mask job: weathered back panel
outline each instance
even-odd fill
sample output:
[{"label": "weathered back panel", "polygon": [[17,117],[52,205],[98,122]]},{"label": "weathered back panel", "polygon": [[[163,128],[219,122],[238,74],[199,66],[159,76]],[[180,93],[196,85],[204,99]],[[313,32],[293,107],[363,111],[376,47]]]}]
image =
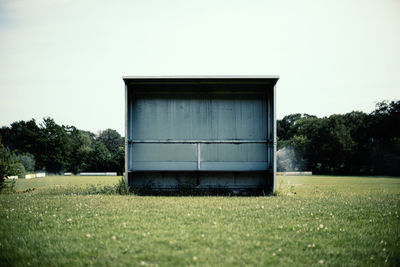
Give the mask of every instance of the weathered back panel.
[{"label": "weathered back panel", "polygon": [[182,185],[194,187],[198,189],[249,189],[261,188],[265,191],[272,191],[274,182],[274,128],[275,124],[274,109],[274,86],[276,81],[266,80],[257,83],[236,79],[230,80],[208,79],[194,81],[187,78],[173,81],[167,79],[164,81],[148,79],[144,83],[143,79],[126,78],[127,116],[126,134],[127,138],[127,152],[126,167],[129,173],[127,177],[129,185],[136,187],[148,187],[158,190],[173,190]]}]

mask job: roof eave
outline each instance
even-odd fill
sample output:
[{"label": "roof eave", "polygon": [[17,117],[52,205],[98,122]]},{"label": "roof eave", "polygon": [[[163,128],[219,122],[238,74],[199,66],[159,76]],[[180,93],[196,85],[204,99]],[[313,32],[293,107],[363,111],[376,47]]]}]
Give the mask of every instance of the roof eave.
[{"label": "roof eave", "polygon": [[199,82],[200,83],[205,82],[209,83],[218,82],[225,82],[229,81],[234,83],[239,82],[244,82],[255,83],[253,82],[271,84],[275,85],[279,79],[279,75],[183,75],[181,76],[124,76],[122,77],[126,85],[140,83],[160,83],[164,82],[169,83],[185,83],[191,81],[195,83]]}]

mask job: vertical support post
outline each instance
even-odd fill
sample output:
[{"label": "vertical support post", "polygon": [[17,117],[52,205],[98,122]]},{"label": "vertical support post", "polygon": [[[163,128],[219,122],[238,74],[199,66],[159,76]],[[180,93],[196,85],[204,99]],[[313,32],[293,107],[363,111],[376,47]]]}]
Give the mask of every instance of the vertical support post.
[{"label": "vertical support post", "polygon": [[265,99],[266,105],[266,137],[267,145],[266,143],[267,155],[267,162],[268,166],[267,167],[268,171],[272,171],[273,165],[272,158],[273,154],[271,150],[272,146],[270,142],[269,142],[273,137],[273,104],[271,88],[269,86],[265,94],[266,100]]},{"label": "vertical support post", "polygon": [[276,188],[276,181],[277,161],[277,131],[276,112],[276,83],[273,87],[273,131],[273,192],[275,192]]},{"label": "vertical support post", "polygon": [[201,144],[199,143],[197,143],[197,168],[198,172],[200,170],[201,158],[201,152],[200,148]]},{"label": "vertical support post", "polygon": [[128,102],[129,104],[128,97],[128,87],[125,83],[125,138],[124,142],[125,152],[125,160],[124,165],[125,173],[125,180],[126,186],[130,186],[128,184],[129,181],[128,178],[129,174],[128,165]]},{"label": "vertical support post", "polygon": [[[266,142],[267,158],[267,169],[266,176],[268,187],[270,184],[271,175],[273,180],[272,182],[272,192],[274,192],[275,188],[274,164],[274,145],[273,147],[274,135],[274,94],[271,86],[267,86],[265,93],[266,98],[265,103],[266,101],[266,138],[267,144]],[[270,190],[270,188],[267,189]]]}]

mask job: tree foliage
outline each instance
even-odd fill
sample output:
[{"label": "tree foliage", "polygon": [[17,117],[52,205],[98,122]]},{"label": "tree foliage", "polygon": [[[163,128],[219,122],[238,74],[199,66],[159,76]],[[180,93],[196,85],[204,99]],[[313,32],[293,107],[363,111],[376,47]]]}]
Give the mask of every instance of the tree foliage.
[{"label": "tree foliage", "polygon": [[123,139],[117,131],[112,129],[107,129],[103,131],[100,131],[97,139],[106,146],[107,149],[112,153],[114,153],[118,151],[121,146],[122,148],[123,144]]},{"label": "tree foliage", "polygon": [[27,152],[27,153],[20,154],[16,156],[17,160],[24,166],[24,168],[27,172],[31,172],[35,171],[35,159],[33,155]]},{"label": "tree foliage", "polygon": [[378,175],[400,175],[400,134],[398,125],[400,125],[400,101],[386,101],[378,103],[375,111],[370,114],[366,114],[362,112],[352,112],[342,115],[332,115],[328,117],[318,118],[314,116],[297,114],[289,115],[278,121],[278,148],[289,147],[294,149],[296,157],[304,159],[304,168],[320,174],[355,174]]},{"label": "tree foliage", "polygon": [[20,176],[24,175],[25,171],[23,164],[19,161],[16,154],[11,151],[0,142],[0,188],[1,188],[4,181],[3,178],[8,176],[12,176],[16,175]]},{"label": "tree foliage", "polygon": [[34,119],[27,121],[20,121],[12,123],[9,127],[4,127],[0,128],[0,136],[4,145],[5,149],[15,152],[17,161],[21,163],[27,171],[41,170],[51,173],[73,172],[73,173],[94,171],[108,171],[122,173],[124,166],[124,154],[123,139],[116,130],[108,129],[101,132],[97,135],[87,131],[80,130],[73,126],[58,125],[52,118],[44,118],[42,123],[38,124]]}]

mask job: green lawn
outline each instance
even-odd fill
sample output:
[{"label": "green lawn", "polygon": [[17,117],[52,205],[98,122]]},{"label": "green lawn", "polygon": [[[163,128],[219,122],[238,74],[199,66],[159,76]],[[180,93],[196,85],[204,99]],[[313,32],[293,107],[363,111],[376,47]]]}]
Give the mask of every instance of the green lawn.
[{"label": "green lawn", "polygon": [[209,266],[278,265],[286,266],[297,265],[400,266],[400,178],[340,177],[325,176],[295,177],[284,176],[278,177],[278,196],[268,197],[146,197],[100,194],[92,195],[97,189],[117,183],[120,177],[64,177],[60,176],[17,181],[17,194],[0,194],[0,265],[34,266],[75,265],[126,266],[145,265],[172,266],[205,265]]}]

